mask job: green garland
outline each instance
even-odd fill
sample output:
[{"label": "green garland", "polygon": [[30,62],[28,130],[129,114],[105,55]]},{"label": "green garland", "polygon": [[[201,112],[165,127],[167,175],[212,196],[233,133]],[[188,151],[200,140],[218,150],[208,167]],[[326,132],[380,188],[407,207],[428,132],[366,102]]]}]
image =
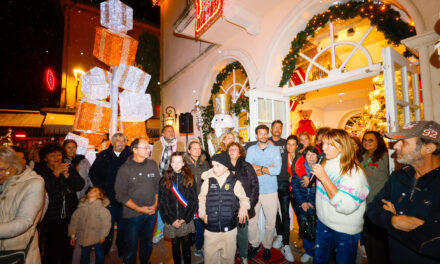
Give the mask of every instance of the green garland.
[{"label": "green garland", "polygon": [[[281,87],[287,84],[292,74],[296,69],[296,59],[299,52],[306,43],[308,38],[314,37],[316,31],[325,26],[330,21],[341,19],[345,20],[353,18],[359,15],[363,18],[369,18],[371,25],[376,26],[378,30],[383,33],[390,44],[399,45],[401,40],[412,36],[416,34],[414,27],[405,22],[400,19],[400,13],[392,9],[390,5],[386,4],[378,4],[368,1],[362,2],[350,1],[344,4],[331,6],[327,11],[320,14],[315,15],[308,23],[305,29],[299,32],[292,41],[289,52],[282,61],[283,67],[283,74],[279,86]],[[413,55],[407,48],[403,56],[408,57]]]},{"label": "green garland", "polygon": [[[233,70],[241,70],[247,76],[245,71],[241,64],[237,61],[236,61],[229,64],[221,70],[216,77],[216,81],[213,85],[211,91],[211,95],[217,94],[220,90],[220,88],[223,82]],[[211,122],[214,116],[214,109],[212,97],[211,97],[207,106],[201,107],[202,113],[203,124],[202,129],[204,138],[206,143],[207,142],[206,138],[208,134],[210,134],[213,130],[211,127]],[[249,112],[249,98],[244,96],[235,101],[237,102],[232,105],[232,112],[237,116],[243,109]],[[206,150],[207,148],[206,144],[205,146]]]}]

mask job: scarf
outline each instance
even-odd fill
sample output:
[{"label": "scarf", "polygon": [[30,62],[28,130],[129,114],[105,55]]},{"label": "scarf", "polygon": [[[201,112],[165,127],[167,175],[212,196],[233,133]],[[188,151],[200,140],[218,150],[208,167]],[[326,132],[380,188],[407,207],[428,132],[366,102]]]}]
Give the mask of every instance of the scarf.
[{"label": "scarf", "polygon": [[163,148],[162,157],[159,165],[160,171],[161,178],[165,172],[168,168],[170,163],[170,160],[172,153],[176,151],[177,147],[177,141],[178,140],[174,139],[170,142],[167,142],[163,136],[160,139],[164,149]]}]

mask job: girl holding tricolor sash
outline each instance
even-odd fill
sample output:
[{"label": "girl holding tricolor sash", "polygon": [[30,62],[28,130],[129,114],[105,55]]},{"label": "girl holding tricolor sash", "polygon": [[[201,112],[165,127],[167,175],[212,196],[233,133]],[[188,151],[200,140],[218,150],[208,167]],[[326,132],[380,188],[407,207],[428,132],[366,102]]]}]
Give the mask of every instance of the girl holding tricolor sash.
[{"label": "girl holding tricolor sash", "polygon": [[158,205],[162,218],[165,223],[164,231],[164,235],[172,240],[172,250],[174,263],[181,263],[181,256],[183,254],[184,264],[191,263],[191,240],[189,234],[195,232],[195,227],[193,221],[198,202],[196,185],[193,174],[189,168],[184,162],[182,153],[173,153],[171,157],[170,166],[168,170],[164,173],[159,185],[159,201]]}]

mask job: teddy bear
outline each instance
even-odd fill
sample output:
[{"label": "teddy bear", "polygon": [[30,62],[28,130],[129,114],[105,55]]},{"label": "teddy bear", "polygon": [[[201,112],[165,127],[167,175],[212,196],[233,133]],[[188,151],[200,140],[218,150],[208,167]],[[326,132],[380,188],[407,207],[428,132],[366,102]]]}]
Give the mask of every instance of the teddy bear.
[{"label": "teddy bear", "polygon": [[311,135],[315,135],[315,126],[312,120],[309,119],[312,113],[312,110],[299,110],[300,119],[298,127],[296,131],[296,134],[306,132]]}]

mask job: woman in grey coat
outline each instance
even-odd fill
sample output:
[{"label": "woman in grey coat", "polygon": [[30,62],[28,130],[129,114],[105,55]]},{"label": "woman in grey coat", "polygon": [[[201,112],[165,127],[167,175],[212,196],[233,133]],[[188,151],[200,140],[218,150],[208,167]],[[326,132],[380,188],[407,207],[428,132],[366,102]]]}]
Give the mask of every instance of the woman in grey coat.
[{"label": "woman in grey coat", "polygon": [[38,242],[38,234],[36,227],[42,215],[45,197],[44,180],[31,169],[25,167],[20,158],[10,147],[2,146],[0,149],[0,184],[2,184],[0,188],[0,251],[13,250],[21,250],[29,247],[26,257],[26,263],[38,264],[41,263]]}]

